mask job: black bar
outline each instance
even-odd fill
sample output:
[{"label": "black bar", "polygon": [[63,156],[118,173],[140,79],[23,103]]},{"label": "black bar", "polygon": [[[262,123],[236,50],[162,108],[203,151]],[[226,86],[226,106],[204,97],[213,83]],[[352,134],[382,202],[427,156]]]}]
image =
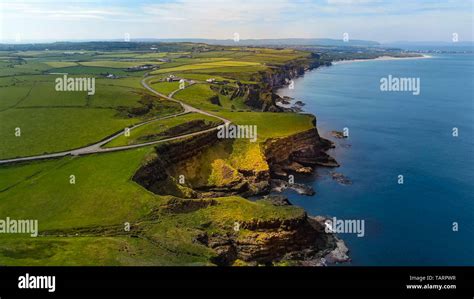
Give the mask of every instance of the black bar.
[{"label": "black bar", "polygon": [[[473,267],[297,267],[150,267],[1,267],[0,272],[0,298],[4,299],[38,295],[53,298],[102,298],[106,297],[151,298],[163,298],[164,293],[173,298],[183,297],[190,298],[223,298],[236,297],[240,298],[281,296],[289,298],[352,297],[406,297],[473,298],[474,292]],[[18,277],[26,274],[39,276],[52,275],[56,276],[56,291],[50,294],[46,289],[18,289]],[[406,285],[427,284],[456,285],[456,289],[433,290],[435,289],[408,290]],[[433,280],[421,282],[410,280],[410,276],[425,277],[432,276]],[[455,280],[435,280],[436,276],[455,276]]]}]

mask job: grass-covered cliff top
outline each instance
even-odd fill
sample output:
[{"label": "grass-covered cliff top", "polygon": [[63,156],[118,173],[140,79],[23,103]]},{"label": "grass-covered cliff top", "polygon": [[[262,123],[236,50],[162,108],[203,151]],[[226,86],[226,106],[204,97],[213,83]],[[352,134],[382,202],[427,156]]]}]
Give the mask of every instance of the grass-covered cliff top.
[{"label": "grass-covered cliff top", "polygon": [[[212,146],[199,159],[206,171],[200,173],[196,167],[187,169],[190,179],[193,172],[199,174],[201,180],[214,185],[225,185],[227,177],[222,176],[222,168],[262,171],[268,169],[260,145],[268,138],[277,138],[314,128],[312,116],[292,113],[275,113],[259,112],[245,104],[241,98],[230,99],[228,95],[218,94],[215,87],[220,85],[205,83],[205,79],[227,80],[232,87],[237,83],[258,84],[263,72],[291,62],[307,59],[309,53],[300,51],[239,47],[217,47],[202,45],[168,45],[168,51],[154,51],[139,49],[132,51],[85,50],[13,51],[3,52],[0,61],[0,137],[4,146],[0,149],[0,159],[56,152],[92,144],[124,128],[157,117],[181,112],[179,105],[152,96],[139,84],[145,73],[156,73],[158,81],[172,74],[191,80],[204,81],[178,92],[175,97],[198,108],[215,113],[237,124],[258,125],[258,141],[236,140],[230,150]],[[200,232],[234,233],[233,226],[235,222],[294,218],[303,215],[303,211],[296,207],[276,207],[265,202],[253,202],[237,196],[212,199],[217,203],[191,212],[182,213],[166,211],[172,197],[156,195],[134,182],[132,178],[137,170],[153,156],[154,148],[150,146],[125,151],[39,161],[0,166],[0,219],[38,219],[40,233],[49,232],[53,235],[31,238],[24,235],[0,235],[0,265],[174,265],[207,264],[215,252],[193,241]],[[131,137],[115,139],[109,146],[141,143],[141,140],[163,138],[157,135],[193,120],[201,119],[211,121],[210,117],[191,114],[150,124],[132,131]],[[66,73],[70,76],[96,77],[96,94],[90,96],[83,92],[55,92],[54,81],[58,73]],[[177,84],[157,81],[150,86],[167,95],[175,89]],[[127,68],[144,64],[157,65],[155,70],[131,71]],[[125,221],[132,224],[133,239],[123,229]],[[217,95],[221,105],[214,104],[208,100]],[[14,136],[16,127],[21,128],[21,137]],[[71,184],[71,175],[76,183]]]}]

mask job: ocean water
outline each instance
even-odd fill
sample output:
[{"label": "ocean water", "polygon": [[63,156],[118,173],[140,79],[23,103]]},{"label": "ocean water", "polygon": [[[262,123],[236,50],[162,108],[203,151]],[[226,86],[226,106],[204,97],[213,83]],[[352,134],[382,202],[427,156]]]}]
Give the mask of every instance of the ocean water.
[{"label": "ocean water", "polygon": [[[306,103],[304,110],[316,115],[320,134],[336,142],[337,148],[329,152],[342,166],[335,169],[319,168],[314,177],[297,179],[313,186],[317,192],[314,197],[302,196],[290,191],[286,192],[292,203],[303,207],[312,215],[326,215],[340,219],[365,220],[365,237],[358,237],[354,234],[339,234],[350,249],[351,265],[474,265],[474,125],[474,54],[435,55],[428,59],[415,59],[355,62],[321,68],[307,73],[302,77],[295,80],[294,89],[283,88],[278,94],[293,97]],[[380,79],[389,75],[396,77],[420,78],[420,95],[415,96],[410,92],[381,92]],[[328,176],[331,171],[342,173],[352,181],[352,185],[341,185]],[[349,129],[349,138],[341,140],[330,137],[330,130],[342,131],[345,127]],[[458,127],[459,137],[452,137],[453,127]],[[398,175],[404,175],[404,184],[398,184]],[[459,231],[453,231],[455,221]]]}]

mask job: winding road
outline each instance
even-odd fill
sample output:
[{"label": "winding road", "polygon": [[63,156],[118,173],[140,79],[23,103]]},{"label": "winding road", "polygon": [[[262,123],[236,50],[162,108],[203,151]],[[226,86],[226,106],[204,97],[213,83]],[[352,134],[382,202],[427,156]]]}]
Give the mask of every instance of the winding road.
[{"label": "winding road", "polygon": [[[105,139],[91,145],[75,149],[55,153],[24,157],[2,160],[0,160],[0,164],[5,164],[18,162],[39,160],[46,159],[63,157],[69,155],[74,156],[78,156],[97,153],[101,153],[118,151],[132,149],[171,141],[189,137],[217,130],[218,126],[212,128],[200,131],[150,142],[138,144],[115,147],[107,148],[103,148],[102,146],[117,138],[125,133],[125,129]],[[155,118],[129,127],[130,131],[147,124],[161,120],[180,116],[189,113],[198,113],[219,119],[224,122],[224,125],[228,125],[232,121],[191,106],[183,102],[173,98],[174,94],[182,89],[178,89],[167,95],[161,94],[148,85],[147,81],[155,77],[156,76],[149,76],[142,79],[141,84],[149,91],[165,99],[178,103],[183,107],[184,111],[179,113],[159,118]],[[190,87],[193,83],[187,86]]]}]

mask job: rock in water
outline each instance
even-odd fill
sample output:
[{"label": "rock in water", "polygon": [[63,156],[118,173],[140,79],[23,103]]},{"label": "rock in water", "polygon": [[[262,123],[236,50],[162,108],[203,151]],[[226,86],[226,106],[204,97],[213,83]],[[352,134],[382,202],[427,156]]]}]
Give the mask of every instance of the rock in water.
[{"label": "rock in water", "polygon": [[339,131],[331,131],[331,135],[336,138],[343,139],[348,137],[346,135],[345,136],[343,132]]},{"label": "rock in water", "polygon": [[352,184],[351,180],[345,176],[341,173],[334,172],[330,174],[333,179],[334,180],[343,185],[348,185]]},{"label": "rock in water", "polygon": [[325,258],[328,263],[338,263],[347,262],[351,260],[347,254],[350,251],[342,240],[338,239],[336,242],[336,248],[326,255]]},{"label": "rock in water", "polygon": [[290,189],[298,193],[298,194],[311,196],[315,194],[315,192],[313,188],[309,186],[302,184],[295,183],[291,184],[285,181],[277,179],[273,179],[271,185],[272,191],[279,192],[281,192],[287,189]]}]

